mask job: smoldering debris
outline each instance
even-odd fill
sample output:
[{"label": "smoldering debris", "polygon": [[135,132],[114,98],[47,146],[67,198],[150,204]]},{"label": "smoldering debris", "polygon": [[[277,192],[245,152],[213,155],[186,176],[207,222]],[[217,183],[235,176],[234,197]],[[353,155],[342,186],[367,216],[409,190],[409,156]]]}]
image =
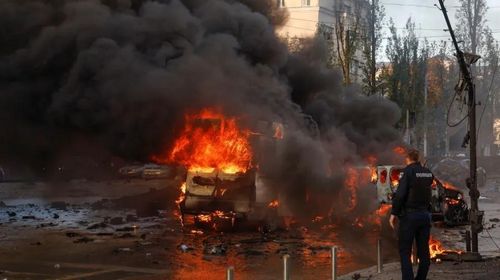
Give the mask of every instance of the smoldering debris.
[{"label": "smoldering debris", "polygon": [[0,125],[6,131],[0,141],[0,156],[3,160],[16,159],[37,168],[48,165],[61,156],[77,142],[95,147],[89,151],[103,151],[131,160],[145,160],[168,150],[182,125],[184,114],[208,107],[218,108],[226,114],[243,118],[250,127],[260,120],[284,122],[290,132],[281,150],[263,153],[261,168],[286,197],[295,213],[301,208],[299,196],[303,196],[305,186],[335,195],[341,191],[345,175],[345,164],[363,163],[367,155],[385,156],[399,140],[399,135],[393,126],[400,114],[398,107],[383,98],[361,96],[355,88],[346,89],[342,86],[339,73],[326,67],[321,42],[312,40],[299,52],[289,53],[285,44],[276,35],[274,26],[285,23],[286,14],[265,0],[252,1],[242,0],[99,1],[45,0],[15,1],[0,2],[0,25],[9,27],[0,49]]}]

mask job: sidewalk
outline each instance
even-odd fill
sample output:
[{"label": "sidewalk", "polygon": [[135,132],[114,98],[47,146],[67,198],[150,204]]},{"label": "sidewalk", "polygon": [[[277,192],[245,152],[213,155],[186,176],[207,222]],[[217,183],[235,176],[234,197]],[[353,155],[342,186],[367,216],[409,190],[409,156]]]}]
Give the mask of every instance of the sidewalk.
[{"label": "sidewalk", "polygon": [[[452,262],[432,263],[428,277],[429,280],[493,280],[500,279],[500,258],[496,258],[494,259],[490,259],[483,262],[464,262],[460,263],[456,262]],[[392,263],[384,265],[382,274],[378,274],[375,266],[367,269],[357,271],[337,278],[340,280],[365,279],[376,280],[397,280],[401,279],[400,268],[399,263]],[[358,279],[355,274],[360,274]],[[414,270],[416,272],[416,266]]]}]

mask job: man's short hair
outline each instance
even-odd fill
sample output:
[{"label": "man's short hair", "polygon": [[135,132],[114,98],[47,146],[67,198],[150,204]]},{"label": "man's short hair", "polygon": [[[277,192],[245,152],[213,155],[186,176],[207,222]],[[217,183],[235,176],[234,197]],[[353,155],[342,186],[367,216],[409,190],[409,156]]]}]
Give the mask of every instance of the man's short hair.
[{"label": "man's short hair", "polygon": [[411,161],[415,161],[415,162],[419,161],[420,156],[419,155],[419,151],[415,149],[408,149],[407,152],[407,158],[411,160]]}]

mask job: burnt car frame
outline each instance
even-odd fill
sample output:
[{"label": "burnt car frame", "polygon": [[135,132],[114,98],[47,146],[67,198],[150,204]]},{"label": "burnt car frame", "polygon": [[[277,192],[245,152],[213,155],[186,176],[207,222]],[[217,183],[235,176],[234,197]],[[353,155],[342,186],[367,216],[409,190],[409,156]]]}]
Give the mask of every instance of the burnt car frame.
[{"label": "burnt car frame", "polygon": [[[469,210],[462,191],[446,183],[443,184],[439,179],[435,178],[432,186],[431,209],[433,220],[436,221],[442,220],[446,225],[451,226],[467,224],[469,217]],[[376,166],[376,174],[372,183],[376,184],[378,201],[383,204],[391,204],[393,196],[397,189],[404,166],[386,165],[385,166]]]}]

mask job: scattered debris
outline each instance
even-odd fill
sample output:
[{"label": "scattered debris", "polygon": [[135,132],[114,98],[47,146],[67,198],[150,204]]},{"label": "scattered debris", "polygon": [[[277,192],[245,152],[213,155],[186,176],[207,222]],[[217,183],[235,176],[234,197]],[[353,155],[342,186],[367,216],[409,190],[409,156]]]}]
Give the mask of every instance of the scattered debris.
[{"label": "scattered debris", "polygon": [[225,255],[227,250],[227,245],[223,244],[218,244],[220,245],[213,245],[207,246],[204,248],[204,252],[205,254],[216,255]]},{"label": "scattered debris", "polygon": [[194,250],[194,249],[185,244],[182,244],[177,247],[183,252],[187,252],[188,251]]},{"label": "scattered debris", "polygon": [[30,245],[34,245],[38,246],[42,245],[42,243],[38,241],[38,242],[31,243]]},{"label": "scattered debris", "polygon": [[361,274],[359,273],[355,273],[352,275],[352,279],[354,280],[358,280],[361,279]]},{"label": "scattered debris", "polygon": [[60,267],[60,264],[55,264],[54,267],[56,269],[60,269],[61,265]]},{"label": "scattered debris", "polygon": [[36,219],[36,217],[31,215],[26,215],[28,216],[22,216],[22,219],[25,220],[32,219],[32,220]]},{"label": "scattered debris", "polygon": [[493,218],[488,221],[492,222],[500,222],[500,219],[498,218]]},{"label": "scattered debris", "polygon": [[54,219],[58,219],[60,216],[56,213],[54,213],[53,216]]},{"label": "scattered debris", "polygon": [[0,201],[0,208],[3,208],[8,206],[2,201]]},{"label": "scattered debris", "polygon": [[13,217],[17,215],[15,212],[13,212],[7,211],[7,213],[9,217]]}]

